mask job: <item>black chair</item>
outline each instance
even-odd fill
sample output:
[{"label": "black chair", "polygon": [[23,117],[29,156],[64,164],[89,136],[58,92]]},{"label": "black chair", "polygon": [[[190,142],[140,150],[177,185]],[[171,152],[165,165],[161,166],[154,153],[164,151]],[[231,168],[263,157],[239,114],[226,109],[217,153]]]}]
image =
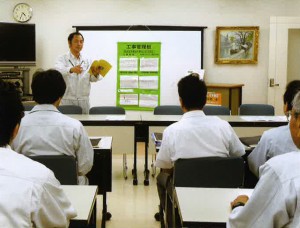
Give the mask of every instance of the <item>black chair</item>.
[{"label": "black chair", "polygon": [[154,108],[154,115],[182,115],[183,113],[183,112],[180,106],[176,105],[160,105],[162,106],[158,106]]},{"label": "black chair", "polygon": [[23,104],[24,110],[25,111],[31,111],[32,109],[35,105],[33,104]]},{"label": "black chair", "polygon": [[[165,208],[166,212],[166,216],[171,216],[174,225],[178,225],[179,221],[179,217],[177,209],[174,201],[175,197],[175,187],[196,187],[219,188],[234,188],[243,187],[244,179],[244,173],[245,169],[243,157],[202,157],[200,158],[183,159],[179,159],[174,163],[173,180],[173,191],[171,196],[167,197]],[[172,210],[172,214],[168,213],[168,208]]]},{"label": "black chair", "polygon": [[[89,114],[93,115],[97,114],[102,115],[104,114],[109,115],[125,115],[126,113],[124,108],[123,107],[113,106],[97,106],[90,108],[89,113]],[[128,170],[127,162],[127,158],[126,153],[123,153],[123,173],[124,179],[127,179],[127,168]]]},{"label": "black chair", "polygon": [[207,187],[230,188],[235,188],[243,186],[244,176],[244,161],[242,157],[200,157],[202,158],[179,159],[175,162],[173,176],[173,182],[174,186],[179,187]]},{"label": "black chair", "polygon": [[228,107],[220,106],[215,106],[205,105],[203,108],[203,112],[207,115],[229,115],[231,114],[229,109]]},{"label": "black chair", "polygon": [[241,104],[239,110],[239,115],[248,115],[259,116],[257,115],[266,116],[274,116],[275,112],[274,108],[272,105],[266,104]]},{"label": "black chair", "polygon": [[53,171],[55,177],[59,180],[62,185],[77,185],[78,183],[77,170],[77,163],[75,157],[71,156],[63,155],[44,155],[40,156],[28,156],[33,160],[43,164],[48,168]]},{"label": "black chair", "polygon": [[82,108],[80,106],[72,105],[62,105],[57,108],[61,113],[66,114],[82,114]]},{"label": "black chair", "polygon": [[89,113],[90,114],[100,114],[98,115],[102,114],[115,115],[121,115],[125,114],[125,109],[123,107],[111,106],[97,106],[90,108]]}]

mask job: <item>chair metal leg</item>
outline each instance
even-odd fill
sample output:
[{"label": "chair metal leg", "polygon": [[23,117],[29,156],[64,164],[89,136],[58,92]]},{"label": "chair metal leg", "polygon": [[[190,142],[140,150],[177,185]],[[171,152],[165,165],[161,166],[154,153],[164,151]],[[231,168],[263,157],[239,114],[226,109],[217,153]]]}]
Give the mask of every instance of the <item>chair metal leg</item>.
[{"label": "chair metal leg", "polygon": [[127,158],[126,153],[123,153],[123,175],[125,180],[128,178],[127,173],[128,168],[127,163]]},{"label": "chair metal leg", "polygon": [[156,175],[156,166],[154,164],[154,160],[156,160],[156,154],[152,154],[152,161],[151,165],[152,173],[152,177],[155,177]]}]

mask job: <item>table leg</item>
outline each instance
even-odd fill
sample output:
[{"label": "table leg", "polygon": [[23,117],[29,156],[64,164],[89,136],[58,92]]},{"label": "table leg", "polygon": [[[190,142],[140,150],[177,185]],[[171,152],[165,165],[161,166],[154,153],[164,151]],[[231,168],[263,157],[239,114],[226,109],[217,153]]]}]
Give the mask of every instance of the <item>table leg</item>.
[{"label": "table leg", "polygon": [[144,175],[145,179],[144,181],[144,185],[147,186],[149,185],[149,176],[148,161],[148,142],[149,141],[145,140],[145,156]]},{"label": "table leg", "polygon": [[138,184],[137,173],[137,144],[136,135],[136,131],[134,137],[135,138],[134,141],[134,161],[132,173],[133,177],[133,185],[137,185]]},{"label": "table leg", "polygon": [[106,224],[106,221],[110,220],[110,219],[112,216],[110,212],[107,212],[106,194],[106,192],[104,192],[103,195],[103,206],[102,215],[102,219],[101,228],[105,228]]}]

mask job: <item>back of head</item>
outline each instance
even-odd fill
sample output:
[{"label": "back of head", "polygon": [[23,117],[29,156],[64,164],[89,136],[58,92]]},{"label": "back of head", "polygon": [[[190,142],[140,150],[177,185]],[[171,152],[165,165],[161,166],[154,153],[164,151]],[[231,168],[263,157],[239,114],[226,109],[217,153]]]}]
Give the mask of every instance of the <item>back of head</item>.
[{"label": "back of head", "polygon": [[293,101],[292,100],[293,110],[296,112],[294,113],[300,114],[300,90],[299,92],[295,94]]},{"label": "back of head", "polygon": [[17,124],[19,124],[24,114],[24,108],[21,101],[19,92],[18,92],[13,84],[5,82],[2,80],[0,80],[0,145],[1,147],[5,146],[9,144],[11,139],[12,139],[14,128],[15,128]]},{"label": "back of head", "polygon": [[184,106],[187,110],[201,110],[206,103],[207,89],[206,85],[204,81],[200,79],[198,74],[193,73],[189,75],[182,78],[178,83],[178,92],[179,96],[181,99]]},{"label": "back of head", "polygon": [[56,70],[50,69],[51,70],[43,71],[39,71],[34,74],[31,86],[32,91],[33,95],[33,100],[40,104],[52,104],[64,95],[66,88],[66,84],[61,73],[60,72]]},{"label": "back of head", "polygon": [[293,105],[292,104],[293,99],[296,94],[300,91],[300,80],[293,80],[286,86],[286,90],[283,96],[284,104],[288,105],[287,106],[287,111],[292,110]]}]

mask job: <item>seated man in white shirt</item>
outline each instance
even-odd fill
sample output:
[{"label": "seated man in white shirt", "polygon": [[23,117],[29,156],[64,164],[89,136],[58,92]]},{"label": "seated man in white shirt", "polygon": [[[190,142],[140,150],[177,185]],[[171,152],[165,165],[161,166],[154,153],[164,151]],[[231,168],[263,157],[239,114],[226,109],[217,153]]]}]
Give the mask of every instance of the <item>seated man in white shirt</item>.
[{"label": "seated man in white shirt", "polygon": [[[157,185],[161,208],[165,203],[165,197],[166,181],[168,174],[171,174],[174,162],[178,159],[183,158],[192,158],[216,156],[224,157],[235,156],[241,156],[245,154],[245,148],[233,130],[229,123],[215,116],[206,116],[202,110],[206,103],[207,89],[204,81],[200,80],[198,74],[191,74],[181,79],[178,83],[178,89],[179,99],[183,113],[182,119],[166,128],[163,133],[163,137],[160,149],[156,161],[156,166],[162,169],[157,178]],[[154,218],[158,219],[157,213]]]},{"label": "seated man in white shirt", "polygon": [[[300,197],[300,170],[299,166],[300,162],[300,151],[298,150],[297,151],[291,152],[276,156],[272,158],[259,168],[259,172],[260,178],[249,200],[245,195],[239,196],[230,204],[233,209],[226,227],[249,227],[254,228],[293,227],[300,227],[300,205],[299,201]],[[300,147],[300,91],[294,98],[289,127],[292,139],[298,149]]]},{"label": "seated man in white shirt", "polygon": [[68,227],[70,219],[76,216],[76,212],[62,190],[58,181],[54,176],[53,172],[43,165],[13,151],[9,145],[18,132],[20,122],[23,115],[23,108],[19,94],[13,84],[7,83],[0,80],[0,227]]},{"label": "seated man in white shirt", "polygon": [[[256,148],[252,151],[248,157],[249,168],[253,174],[257,177],[259,176],[259,167],[265,163],[266,161],[275,156],[294,151],[298,150],[292,140],[291,134],[289,129],[289,125],[271,129],[264,132]],[[288,113],[292,110],[292,102],[294,97],[300,90],[300,80],[293,80],[286,86],[286,90],[283,97],[284,105],[284,112],[288,117]]]},{"label": "seated man in white shirt", "polygon": [[87,134],[83,126],[80,122],[61,113],[57,110],[66,88],[66,85],[61,73],[55,70],[40,71],[33,77],[31,88],[32,88],[33,98],[38,104],[22,119],[18,136],[14,140],[12,145],[14,150],[27,156],[44,155],[66,155],[76,157],[78,166],[78,182],[83,185],[88,184],[88,180],[85,175],[91,170],[93,163],[93,158],[94,154],[92,146]]}]

